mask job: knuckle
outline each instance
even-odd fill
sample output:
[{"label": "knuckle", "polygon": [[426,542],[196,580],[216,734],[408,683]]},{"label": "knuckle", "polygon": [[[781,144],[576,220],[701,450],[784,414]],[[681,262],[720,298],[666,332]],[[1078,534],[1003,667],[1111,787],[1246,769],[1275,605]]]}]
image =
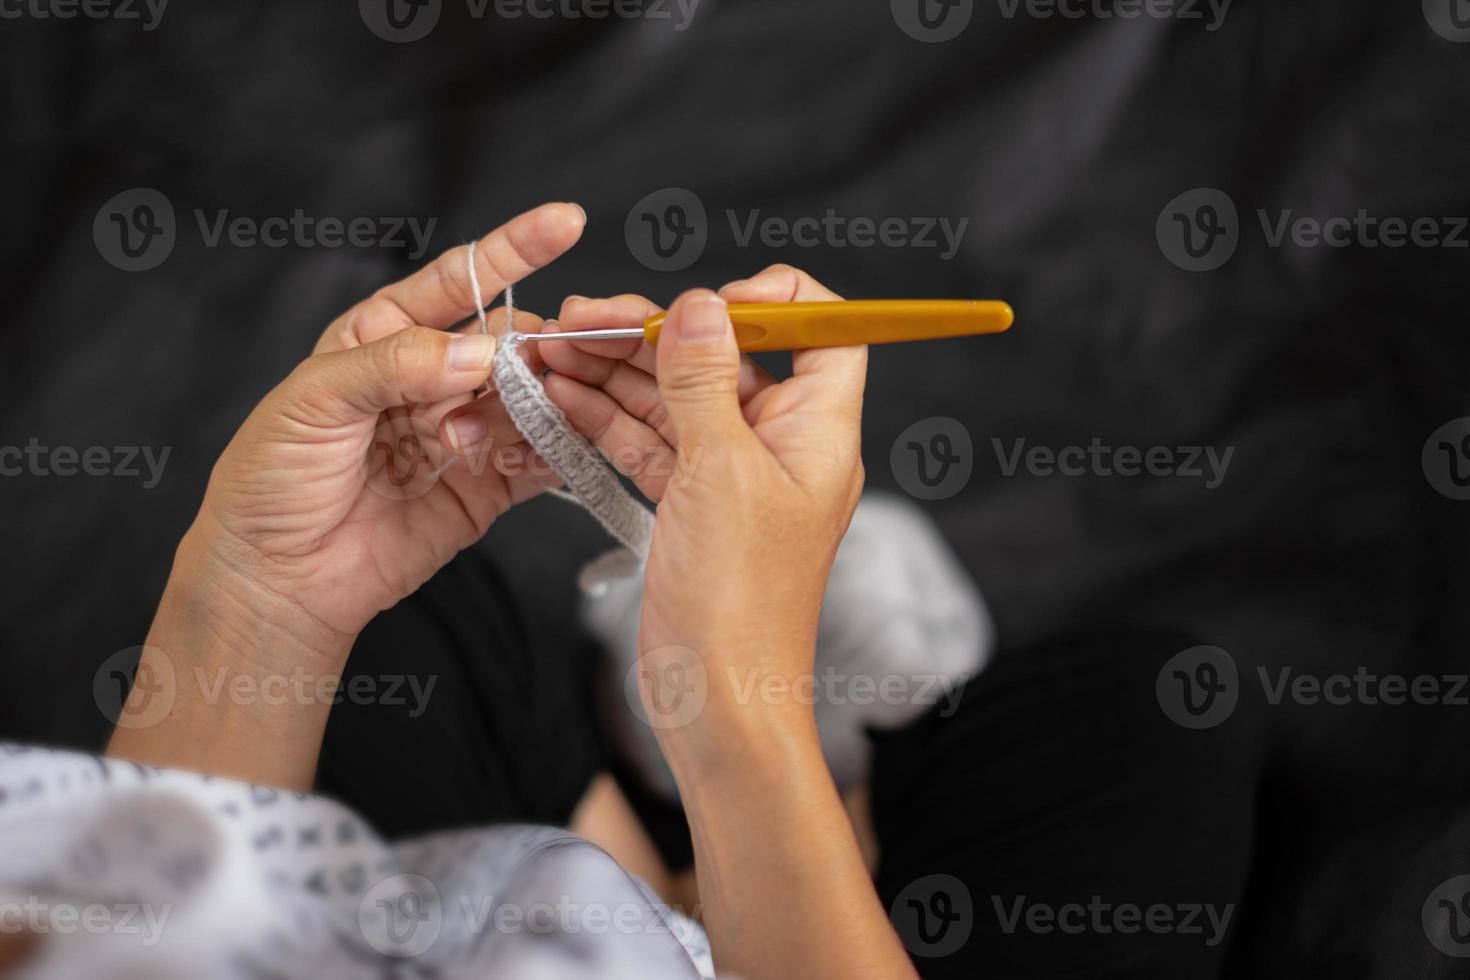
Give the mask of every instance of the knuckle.
[{"label": "knuckle", "polygon": [[705,288],[693,288],[682,292],[677,299],[675,305],[682,306],[704,299],[718,296],[712,290]]},{"label": "knuckle", "polygon": [[386,354],[388,361],[387,366],[396,377],[412,377],[433,369],[438,363],[440,342],[437,332],[423,327],[412,327],[401,331],[394,336],[393,342],[387,345]]},{"label": "knuckle", "polygon": [[701,356],[688,358],[666,370],[661,378],[660,389],[667,396],[686,401],[707,394],[723,394],[726,389],[734,387],[728,366],[714,358]]},{"label": "knuckle", "polygon": [[457,307],[467,308],[469,312],[473,312],[474,302],[470,295],[469,283],[459,275],[459,271],[467,267],[464,258],[468,246],[447,250],[433,265],[436,273],[440,290]]},{"label": "knuckle", "polygon": [[657,432],[664,430],[670,420],[667,408],[661,398],[655,400],[645,415],[643,421],[652,429]]}]

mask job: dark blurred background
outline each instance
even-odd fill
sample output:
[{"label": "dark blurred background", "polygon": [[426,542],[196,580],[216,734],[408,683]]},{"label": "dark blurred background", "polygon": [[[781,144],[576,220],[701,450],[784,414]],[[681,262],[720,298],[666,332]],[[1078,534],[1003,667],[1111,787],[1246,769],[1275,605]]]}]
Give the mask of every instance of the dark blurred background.
[{"label": "dark blurred background", "polygon": [[[870,487],[912,490],[896,441],[963,431],[971,477],[939,500],[923,500],[987,598],[1000,630],[992,719],[1005,717],[1010,681],[1056,718],[1042,763],[1065,799],[1071,764],[1155,790],[1158,805],[1128,791],[1069,816],[1077,858],[1050,857],[1080,875],[1083,903],[1121,867],[1145,895],[1166,896],[1203,861],[1214,890],[1194,900],[1237,904],[1227,944],[1158,959],[1148,937],[1102,948],[1060,935],[1026,939],[997,932],[991,882],[953,850],[906,856],[911,869],[963,868],[978,923],[965,975],[1453,976],[1466,965],[1433,940],[1431,890],[1470,869],[1470,707],[1265,702],[1256,670],[1447,677],[1467,672],[1467,507],[1453,478],[1470,459],[1439,455],[1437,429],[1469,414],[1470,6],[1460,0],[1186,3],[1159,17],[1123,0],[1071,6],[1076,18],[1024,0],[714,0],[538,6],[392,2],[362,2],[112,4],[108,17],[30,0],[2,8],[5,340],[0,362],[0,447],[107,447],[170,452],[155,486],[140,452],[137,476],[44,475],[30,465],[0,479],[6,550],[0,606],[0,736],[96,750],[109,728],[92,683],[103,662],[139,643],[215,457],[251,406],[308,351],[325,323],[376,288],[543,200],[578,201],[591,219],[582,244],[518,290],[519,305],[551,316],[565,295],[642,292],[659,301],[790,261],[848,297],[1002,297],[1019,315],[1005,337],[875,349],[864,435]],[[514,510],[475,551],[515,593],[537,649],[587,649],[575,619],[575,570],[607,544],[588,517],[549,499]],[[1036,843],[1058,815],[963,767],[967,753],[1026,763],[1032,742],[935,736],[921,785],[899,785],[914,824],[879,821],[893,855],[916,849],[926,815],[970,805],[976,829]],[[1235,715],[1204,733],[1168,723],[1153,696],[1165,649],[1125,638],[1178,636],[1228,650],[1242,679]],[[1223,478],[1004,472],[1012,448],[1086,446],[1232,449]],[[287,218],[371,219],[371,241],[242,245],[210,237],[218,217]],[[1388,246],[1356,230],[1338,245],[1271,240],[1277,222],[1359,215],[1433,222],[1442,242]],[[815,245],[741,239],[751,218],[822,219],[829,212],[931,233],[935,245],[824,234]],[[137,259],[122,252],[117,229],[150,213],[169,228]],[[656,225],[696,233],[664,261],[647,236]],[[879,879],[888,902],[906,886],[905,873]],[[1084,838],[1091,820],[1128,831]],[[951,255],[941,228],[963,229]],[[939,976],[962,959],[925,961]]]}]

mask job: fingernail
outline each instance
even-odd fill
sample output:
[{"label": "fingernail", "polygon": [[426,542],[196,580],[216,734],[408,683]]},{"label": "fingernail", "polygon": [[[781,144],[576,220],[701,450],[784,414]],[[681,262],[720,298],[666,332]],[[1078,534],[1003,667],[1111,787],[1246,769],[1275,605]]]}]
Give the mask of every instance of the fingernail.
[{"label": "fingernail", "polygon": [[478,414],[472,412],[451,419],[447,427],[451,448],[461,455],[476,449],[488,434],[488,426],[484,419]]},{"label": "fingernail", "polygon": [[451,370],[460,371],[482,371],[490,368],[495,352],[495,337],[483,334],[466,334],[453,336],[449,346],[448,365]]},{"label": "fingernail", "polygon": [[588,297],[574,294],[566,297],[565,302],[584,302],[588,301]]},{"label": "fingernail", "polygon": [[721,340],[730,329],[727,305],[725,301],[718,297],[707,297],[695,301],[685,306],[680,332],[680,340],[691,344],[711,345]]},{"label": "fingernail", "polygon": [[578,209],[582,217],[583,223],[586,224],[588,219],[586,210],[579,204],[575,202],[567,202]]}]

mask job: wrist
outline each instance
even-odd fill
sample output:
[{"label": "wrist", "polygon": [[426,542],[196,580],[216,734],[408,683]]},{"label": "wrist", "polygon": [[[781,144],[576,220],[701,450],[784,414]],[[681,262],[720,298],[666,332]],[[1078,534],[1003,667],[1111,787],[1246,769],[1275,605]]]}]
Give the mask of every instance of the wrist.
[{"label": "wrist", "polygon": [[640,663],[648,719],[675,776],[686,792],[766,772],[782,771],[814,759],[825,768],[815,716],[811,669],[790,666],[789,659],[761,656],[748,647],[740,652],[725,646],[717,656],[697,654],[692,648],[675,646],[648,651]]},{"label": "wrist", "polygon": [[226,562],[219,561],[191,530],[181,543],[142,656],[135,685],[118,715],[108,754],[158,766],[179,768],[305,791],[311,788],[320,744],[352,638],[324,627],[279,595],[258,586]]},{"label": "wrist", "polygon": [[222,542],[195,523],[181,540],[160,607],[160,616],[167,608],[191,625],[191,632],[208,631],[215,654],[228,653],[229,659],[284,668],[296,666],[328,670],[343,667],[356,636],[329,627],[282,592],[262,584]]}]

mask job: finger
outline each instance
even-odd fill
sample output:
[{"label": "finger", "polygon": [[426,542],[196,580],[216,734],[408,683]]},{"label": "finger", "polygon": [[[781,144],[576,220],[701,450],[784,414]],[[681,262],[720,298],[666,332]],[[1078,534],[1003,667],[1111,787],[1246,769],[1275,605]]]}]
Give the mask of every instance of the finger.
[{"label": "finger", "polygon": [[680,451],[697,451],[707,445],[738,438],[750,430],[741,413],[738,392],[740,356],[726,302],[709,290],[693,290],[680,297],[669,311],[657,350],[657,380],[662,401],[677,433]]},{"label": "finger", "polygon": [[[641,395],[648,390],[657,391],[652,377],[656,369],[656,351],[646,343],[631,340],[624,342],[593,341],[560,343],[542,342],[534,345],[542,349],[547,365],[552,370],[591,385],[605,386],[614,378],[631,394]],[[556,330],[572,330],[641,326],[648,317],[660,311],[656,305],[641,296],[626,295],[605,299],[570,297],[564,302]],[[768,373],[748,357],[742,356],[738,388],[740,401],[745,403],[776,382]],[[632,373],[618,368],[619,363],[627,365],[648,377],[648,385],[636,384]],[[634,410],[625,403],[639,418],[648,419],[647,411]],[[610,389],[609,393],[623,402],[624,394]]]},{"label": "finger", "polygon": [[[512,329],[518,333],[540,333],[556,321],[547,321],[533,313],[517,308],[512,321]],[[533,372],[538,375],[546,370],[547,365],[542,356],[537,343],[524,343],[519,345],[518,352]],[[498,307],[487,314],[494,334],[501,336],[496,327],[505,324],[505,316],[504,307]],[[454,332],[467,335],[482,333],[477,321],[471,321]]]},{"label": "finger", "polygon": [[[487,437],[495,447],[521,440],[520,433],[506,411],[498,393],[491,390],[485,393],[469,393],[429,405],[414,406],[413,414],[437,430],[442,443],[461,456],[479,450],[481,444]],[[513,328],[519,333],[537,333],[549,324],[533,314],[516,309]],[[516,352],[535,375],[543,373],[546,367],[535,344],[520,344]],[[460,329],[457,334],[474,335],[479,333],[478,325],[471,323]]]},{"label": "finger", "polygon": [[[376,341],[382,337],[416,324],[444,330],[477,312],[468,269],[468,245],[450,249],[433,262],[403,280],[382,289],[342,317],[325,334],[318,350],[349,348]],[[585,227],[585,214],[577,204],[560,203],[543,205],[513,219],[478,241],[475,256],[481,301],[490,301],[510,285],[552,262],[575,244]]]},{"label": "finger", "polygon": [[[546,204],[518,216],[485,236],[477,245],[475,256],[482,301],[490,300],[510,285],[552,262],[575,244],[585,227],[586,215],[578,205],[566,203]],[[447,250],[439,259],[407,278],[382,290],[379,294],[404,312],[410,322],[444,328],[476,313],[476,304],[467,265],[468,245]]]},{"label": "finger", "polygon": [[[729,283],[719,291],[731,303],[790,302],[816,302],[839,301],[843,299],[804,271],[786,264],[775,264],[749,279]],[[859,348],[821,348],[793,352],[793,374],[801,375],[830,369],[849,374],[855,370],[866,371],[866,352],[859,356],[854,353]]]},{"label": "finger", "polygon": [[412,403],[437,402],[480,388],[491,371],[496,338],[482,335],[457,335],[415,326],[361,347],[313,355],[301,364],[277,391],[289,402],[288,412],[310,424],[328,426],[373,419],[385,410]]},{"label": "finger", "polygon": [[664,406],[654,377],[624,362],[611,361],[605,370],[581,374],[553,370],[546,379],[549,392],[553,378],[563,378],[601,389],[622,410],[660,433],[662,437],[671,442],[675,440],[675,433]]},{"label": "finger", "polygon": [[660,500],[676,464],[676,453],[669,442],[652,427],[627,412],[617,401],[602,390],[561,375],[553,374],[547,377],[547,393],[566,415],[571,425],[599,449],[619,473],[632,479],[641,492],[652,501]]},{"label": "finger", "polygon": [[478,451],[455,459],[455,465],[448,466],[442,474],[443,480],[481,532],[511,506],[536,496],[548,488],[562,485],[561,480],[547,462],[524,441],[491,446],[487,443]]},{"label": "finger", "polygon": [[470,457],[448,456],[433,474],[434,484],[427,492],[408,501],[414,511],[428,512],[428,522],[407,518],[410,528],[425,523],[463,527],[456,547],[467,547],[482,536],[492,523],[512,506],[541,493],[551,483],[532,474],[550,471],[543,461],[532,467],[523,462],[528,456],[539,460],[527,445],[483,451]]},{"label": "finger", "polygon": [[493,392],[454,408],[438,417],[425,416],[427,422],[436,429],[442,444],[458,455],[469,455],[489,448],[510,445],[523,441],[523,436],[507,412],[498,394]]},{"label": "finger", "polygon": [[[592,299],[574,296],[565,299],[558,320],[563,330],[587,330],[603,328],[626,328],[641,327],[648,318],[662,311],[655,303],[641,296],[626,294],[603,299]],[[589,341],[549,345],[564,348],[577,348],[591,354],[607,358],[624,359],[638,358],[639,366],[651,373],[654,366],[653,349],[640,340],[630,339],[621,341]]]}]

